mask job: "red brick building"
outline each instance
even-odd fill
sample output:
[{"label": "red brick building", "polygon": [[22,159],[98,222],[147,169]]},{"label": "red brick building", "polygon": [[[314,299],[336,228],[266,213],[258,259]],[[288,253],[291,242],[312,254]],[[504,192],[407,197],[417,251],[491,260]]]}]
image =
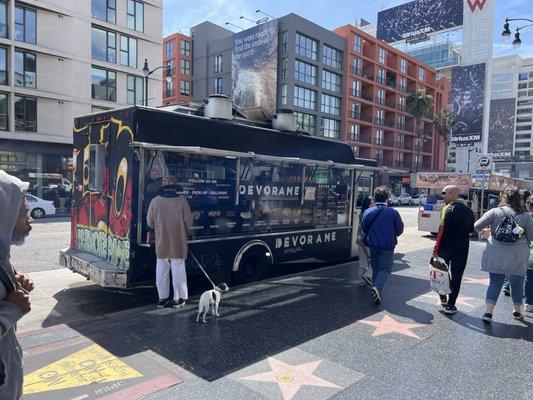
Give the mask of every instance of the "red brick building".
[{"label": "red brick building", "polygon": [[163,98],[162,105],[171,105],[183,103],[188,103],[191,101],[192,87],[192,42],[189,36],[180,33],[176,33],[163,38],[163,66],[170,64],[172,72],[172,82],[163,81],[163,85],[162,94]]},{"label": "red brick building", "polygon": [[444,142],[435,131],[431,119],[425,117],[422,121],[420,146],[418,150],[414,119],[407,110],[406,101],[409,94],[420,88],[435,99],[433,112],[447,106],[449,97],[449,83],[446,78],[439,78],[439,83],[434,69],[351,25],[346,25],[333,31],[346,38],[345,59],[345,75],[343,93],[344,102],[343,135],[342,139],[354,147],[359,156],[378,160],[380,164],[389,168],[389,173],[385,175],[392,180],[386,183],[408,182],[409,173],[416,170],[417,155],[419,155],[419,170],[444,170],[445,150]]}]

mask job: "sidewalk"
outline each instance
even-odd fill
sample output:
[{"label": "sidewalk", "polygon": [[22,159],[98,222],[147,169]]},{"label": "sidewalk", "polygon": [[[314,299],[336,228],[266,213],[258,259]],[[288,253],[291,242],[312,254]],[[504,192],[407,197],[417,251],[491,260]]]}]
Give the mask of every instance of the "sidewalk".
[{"label": "sidewalk", "polygon": [[197,300],[182,310],[156,309],[151,305],[106,315],[84,322],[64,324],[22,333],[21,342],[25,352],[26,383],[24,399],[174,399],[397,399],[504,398],[525,399],[533,393],[533,344],[532,314],[522,322],[511,319],[509,298],[501,298],[492,325],[486,325],[480,319],[487,280],[479,265],[483,243],[473,243],[456,316],[447,317],[437,303],[437,296],[430,292],[426,274],[432,243],[427,241],[417,247],[411,243],[406,251],[397,255],[394,271],[380,306],[371,305],[367,286],[360,285],[356,267],[351,264],[321,269],[234,289],[224,295],[220,309],[221,317],[215,320],[210,316],[207,324],[195,323]]}]

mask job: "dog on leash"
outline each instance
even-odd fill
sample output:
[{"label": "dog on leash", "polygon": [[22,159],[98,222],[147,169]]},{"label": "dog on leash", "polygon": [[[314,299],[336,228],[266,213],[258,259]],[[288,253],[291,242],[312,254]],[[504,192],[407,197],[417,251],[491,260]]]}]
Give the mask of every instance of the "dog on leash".
[{"label": "dog on leash", "polygon": [[230,289],[225,283],[221,283],[213,289],[204,292],[201,296],[199,301],[198,312],[196,322],[199,322],[201,314],[203,311],[202,322],[207,323],[205,317],[211,307],[213,316],[219,316],[218,310],[222,292],[226,292]]}]

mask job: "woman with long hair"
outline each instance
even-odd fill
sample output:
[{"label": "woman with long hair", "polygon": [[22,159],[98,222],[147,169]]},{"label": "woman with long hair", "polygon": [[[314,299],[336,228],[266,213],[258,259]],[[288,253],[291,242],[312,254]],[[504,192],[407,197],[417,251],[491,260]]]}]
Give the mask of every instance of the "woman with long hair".
[{"label": "woman with long hair", "polygon": [[474,225],[476,231],[483,232],[488,241],[482,257],[481,269],[489,273],[490,281],[486,296],[486,311],[483,317],[484,321],[491,322],[494,308],[496,304],[506,276],[509,281],[511,289],[511,296],[513,303],[513,318],[518,319],[524,318],[522,312],[524,292],[524,279],[529,260],[529,250],[528,243],[533,240],[533,218],[526,210],[523,196],[518,189],[511,188],[506,190],[502,193],[500,206],[490,210],[481,217]]}]

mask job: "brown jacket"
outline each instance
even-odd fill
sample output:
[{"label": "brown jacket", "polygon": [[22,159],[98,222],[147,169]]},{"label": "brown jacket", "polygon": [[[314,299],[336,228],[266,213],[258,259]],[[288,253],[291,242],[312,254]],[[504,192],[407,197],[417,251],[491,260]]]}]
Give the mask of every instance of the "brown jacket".
[{"label": "brown jacket", "polygon": [[157,196],[150,203],[147,216],[147,222],[149,227],[155,230],[156,252],[157,259],[186,259],[188,250],[187,247],[187,228],[191,227],[192,223],[192,214],[190,208],[186,199],[182,196],[170,197]]}]

